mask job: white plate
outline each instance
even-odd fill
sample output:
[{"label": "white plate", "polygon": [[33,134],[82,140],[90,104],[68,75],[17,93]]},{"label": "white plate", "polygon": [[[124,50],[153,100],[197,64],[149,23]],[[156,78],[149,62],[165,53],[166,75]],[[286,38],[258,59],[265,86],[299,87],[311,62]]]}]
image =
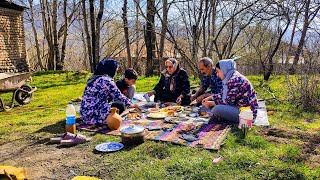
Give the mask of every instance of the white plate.
[{"label": "white plate", "polygon": [[192,113],[188,115],[193,118],[195,117],[198,117],[199,116],[198,113]]},{"label": "white plate", "polygon": [[108,143],[103,143],[96,146],[95,148],[97,151],[104,152],[112,152],[120,150],[125,146],[121,143],[117,142],[106,142]]}]

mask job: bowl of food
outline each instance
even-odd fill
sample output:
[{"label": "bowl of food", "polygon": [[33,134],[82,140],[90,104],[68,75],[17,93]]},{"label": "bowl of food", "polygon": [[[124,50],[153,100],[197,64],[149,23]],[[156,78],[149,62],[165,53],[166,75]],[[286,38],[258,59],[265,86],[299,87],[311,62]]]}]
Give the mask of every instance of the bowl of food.
[{"label": "bowl of food", "polygon": [[143,117],[138,113],[129,113],[127,116],[128,119],[133,119],[131,120],[140,119]]},{"label": "bowl of food", "polygon": [[159,109],[157,108],[148,108],[148,112],[152,113],[159,112]]},{"label": "bowl of food", "polygon": [[205,111],[201,111],[200,114],[202,117],[210,117],[210,112]]}]

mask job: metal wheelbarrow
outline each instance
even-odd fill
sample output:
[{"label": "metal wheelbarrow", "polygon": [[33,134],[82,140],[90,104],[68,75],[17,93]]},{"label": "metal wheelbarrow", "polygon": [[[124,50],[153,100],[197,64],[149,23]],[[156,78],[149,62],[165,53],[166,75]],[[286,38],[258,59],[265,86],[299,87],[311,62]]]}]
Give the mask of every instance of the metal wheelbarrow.
[{"label": "metal wheelbarrow", "polygon": [[27,104],[31,102],[33,96],[33,92],[37,90],[38,89],[27,84],[26,83],[27,80],[31,79],[31,72],[27,72],[25,73],[0,73],[0,94],[2,93],[13,92],[13,94],[10,105],[9,106],[5,106],[0,96],[0,111],[4,111],[3,110],[7,111],[13,108],[14,106],[14,100],[15,100],[21,105]]}]

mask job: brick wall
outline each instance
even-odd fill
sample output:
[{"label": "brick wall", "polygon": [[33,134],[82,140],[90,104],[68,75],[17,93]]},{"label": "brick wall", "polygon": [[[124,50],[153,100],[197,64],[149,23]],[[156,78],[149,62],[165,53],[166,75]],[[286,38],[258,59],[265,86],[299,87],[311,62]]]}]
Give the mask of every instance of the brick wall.
[{"label": "brick wall", "polygon": [[0,72],[24,72],[29,71],[29,67],[26,58],[25,39],[24,35],[23,16],[23,12],[15,10],[0,8]]}]

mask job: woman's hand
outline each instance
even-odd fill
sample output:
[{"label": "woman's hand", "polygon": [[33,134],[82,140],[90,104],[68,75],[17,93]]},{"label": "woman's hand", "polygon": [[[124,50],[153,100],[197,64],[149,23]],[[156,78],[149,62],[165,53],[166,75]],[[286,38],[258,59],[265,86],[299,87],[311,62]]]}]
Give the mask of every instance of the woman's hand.
[{"label": "woman's hand", "polygon": [[140,107],[136,104],[132,104],[128,107],[131,108],[138,108]]},{"label": "woman's hand", "polygon": [[180,105],[183,97],[183,95],[181,95],[176,99],[176,103]]},{"label": "woman's hand", "polygon": [[197,98],[196,94],[192,94],[194,95],[191,95],[190,100],[191,102],[195,100]]},{"label": "woman's hand", "polygon": [[215,106],[216,105],[214,101],[203,101],[202,104],[204,107],[210,108]]},{"label": "woman's hand", "polygon": [[212,96],[209,96],[207,97],[202,100],[202,103],[209,101],[212,101]]},{"label": "woman's hand", "polygon": [[155,93],[154,89],[153,91],[147,92],[146,94],[150,97],[155,94]]}]

